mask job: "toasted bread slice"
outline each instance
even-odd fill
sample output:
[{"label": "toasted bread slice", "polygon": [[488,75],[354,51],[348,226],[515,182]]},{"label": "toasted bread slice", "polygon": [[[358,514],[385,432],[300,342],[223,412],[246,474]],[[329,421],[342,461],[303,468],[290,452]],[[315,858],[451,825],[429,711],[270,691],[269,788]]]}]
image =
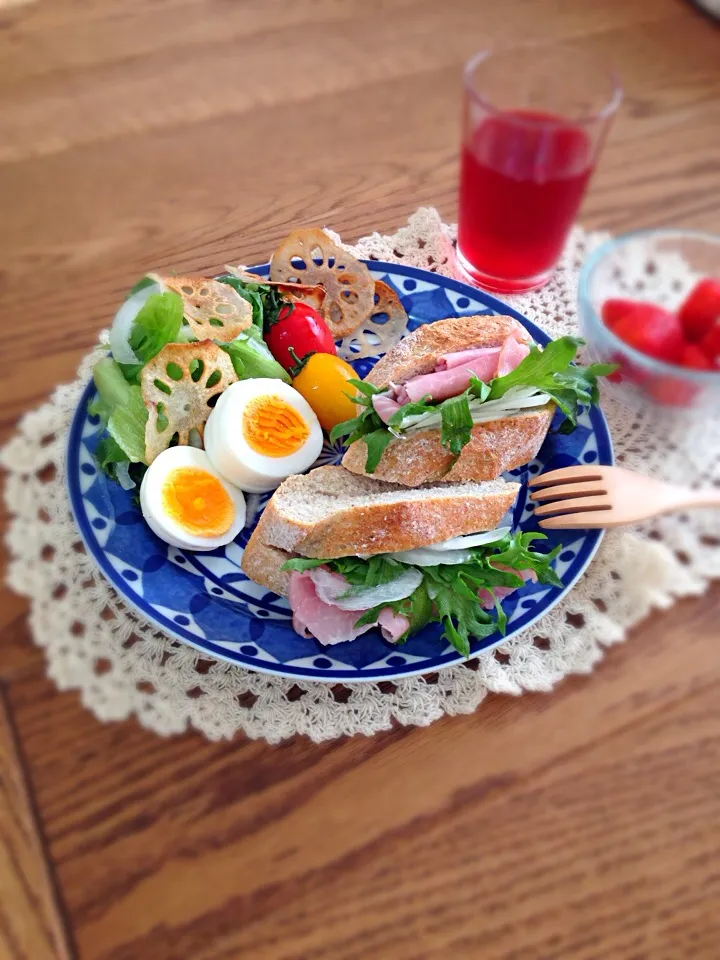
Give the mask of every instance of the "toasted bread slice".
[{"label": "toasted bread slice", "polygon": [[289,589],[290,571],[282,570],[282,565],[294,555],[265,543],[260,536],[257,536],[255,530],[243,552],[242,568],[248,577],[256,583],[282,596],[287,596]]},{"label": "toasted bread slice", "polygon": [[251,569],[257,570],[255,539],[286,552],[327,559],[355,555],[369,555],[415,548],[471,533],[494,529],[517,496],[519,485],[502,481],[433,486],[412,490],[352,474],[338,466],[326,466],[289,478],[281,484],[266,507],[245,551],[252,547],[249,561],[243,560],[243,569],[252,577]]},{"label": "toasted bread slice", "polygon": [[[555,408],[552,402],[540,409],[525,412],[516,416],[474,425],[471,431],[471,440],[463,448],[457,460],[441,442],[440,429],[418,431],[401,440],[394,440],[388,445],[372,475],[373,479],[414,487],[427,483],[482,481],[492,480],[505,472],[527,463],[537,455],[551,424]],[[362,439],[352,444],[345,453],[341,464],[348,470],[357,474],[364,474],[368,448]]]},{"label": "toasted bread slice", "polygon": [[390,383],[402,384],[413,377],[433,372],[438,360],[445,354],[473,348],[500,347],[511,334],[519,331],[522,339],[529,343],[531,339],[522,326],[513,317],[478,315],[468,317],[450,318],[423,325],[405,337],[379,360],[365,379],[370,383],[380,388],[388,387]]}]

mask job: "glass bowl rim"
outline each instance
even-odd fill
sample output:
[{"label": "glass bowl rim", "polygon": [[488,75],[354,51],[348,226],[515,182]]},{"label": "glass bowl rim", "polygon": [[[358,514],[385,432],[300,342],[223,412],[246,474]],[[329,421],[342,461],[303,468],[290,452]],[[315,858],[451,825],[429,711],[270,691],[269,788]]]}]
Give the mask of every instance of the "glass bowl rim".
[{"label": "glass bowl rim", "polygon": [[580,310],[587,319],[591,327],[598,327],[606,333],[612,344],[639,365],[651,372],[704,385],[720,385],[720,370],[705,371],[676,365],[648,356],[621,340],[603,321],[591,302],[589,288],[594,271],[602,260],[614,249],[640,239],[652,237],[664,237],[670,239],[692,239],[707,242],[720,248],[720,235],[697,230],[682,228],[649,228],[624,233],[605,241],[587,257],[581,268],[578,287],[578,305]]}]

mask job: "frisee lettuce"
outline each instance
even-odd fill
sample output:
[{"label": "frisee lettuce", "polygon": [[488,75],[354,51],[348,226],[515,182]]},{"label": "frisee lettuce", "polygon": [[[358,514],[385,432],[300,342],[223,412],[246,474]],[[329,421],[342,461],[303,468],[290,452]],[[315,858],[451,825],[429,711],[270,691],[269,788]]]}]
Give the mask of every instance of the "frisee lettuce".
[{"label": "frisee lettuce", "polygon": [[407,564],[385,555],[378,555],[363,559],[356,557],[329,559],[292,558],[281,569],[301,572],[322,566],[344,576],[353,587],[371,587],[397,579],[407,567],[416,567],[423,575],[423,581],[409,598],[380,605],[364,612],[357,622],[357,626],[375,622],[381,610],[387,607],[407,618],[410,625],[401,642],[430,622],[442,623],[444,637],[464,656],[470,656],[470,637],[484,638],[499,630],[504,636],[507,620],[502,607],[496,597],[494,610],[484,610],[478,599],[478,591],[489,590],[493,595],[496,587],[520,587],[525,583],[519,571],[533,571],[539,583],[559,587],[563,584],[551,566],[561,547],[545,554],[535,550],[530,545],[536,540],[546,540],[544,533],[509,533],[498,541],[471,549],[472,559],[460,564],[424,567]]},{"label": "frisee lettuce", "polygon": [[241,279],[230,274],[223,274],[216,279],[233,287],[238,293],[252,305],[253,313],[253,325],[257,327],[261,333],[266,332],[277,320],[278,314],[282,308],[288,304],[275,287],[259,282],[253,282]]},{"label": "frisee lettuce", "polygon": [[[363,381],[349,380],[359,393],[351,398],[363,408],[357,416],[337,425],[329,435],[333,442],[345,437],[347,445],[362,439],[367,445],[366,472],[374,472],[386,448],[395,436],[402,436],[418,429],[441,428],[441,443],[457,458],[470,439],[473,423],[512,415],[516,405],[518,410],[540,407],[553,400],[564,415],[559,432],[571,432],[576,426],[582,405],[598,404],[599,398],[597,378],[611,374],[617,367],[611,364],[575,365],[573,361],[583,340],[566,336],[550,342],[542,351],[536,344],[531,346],[530,353],[512,372],[486,383],[473,376],[468,387],[462,394],[435,404],[429,396],[403,406],[385,424],[375,411],[372,401],[373,396],[387,391]],[[483,406],[491,403],[487,410],[488,417],[483,415]]]}]

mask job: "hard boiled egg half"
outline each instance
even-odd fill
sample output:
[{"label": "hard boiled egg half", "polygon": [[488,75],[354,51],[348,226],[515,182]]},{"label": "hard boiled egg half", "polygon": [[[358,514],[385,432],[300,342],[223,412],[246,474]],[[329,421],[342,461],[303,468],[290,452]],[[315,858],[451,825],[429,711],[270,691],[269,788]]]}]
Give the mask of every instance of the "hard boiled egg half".
[{"label": "hard boiled egg half", "polygon": [[323,436],[318,419],[306,400],[292,387],[281,380],[269,378],[255,378],[234,383],[220,396],[205,426],[204,443],[206,452],[217,471],[229,482],[247,492],[260,493],[275,489],[286,477],[303,472],[312,466],[322,450]]},{"label": "hard boiled egg half", "polygon": [[144,518],[155,534],[170,545],[196,551],[208,551],[227,544],[237,536],[245,522],[245,500],[242,492],[227,482],[213,466],[207,454],[202,450],[187,446],[177,446],[166,449],[153,460],[143,478],[140,493],[140,503]]}]

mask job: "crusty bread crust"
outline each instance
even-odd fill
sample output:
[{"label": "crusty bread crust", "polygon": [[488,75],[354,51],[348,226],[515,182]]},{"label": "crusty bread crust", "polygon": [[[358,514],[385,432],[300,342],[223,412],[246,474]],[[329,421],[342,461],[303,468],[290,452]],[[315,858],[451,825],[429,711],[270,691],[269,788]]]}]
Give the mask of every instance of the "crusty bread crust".
[{"label": "crusty bread crust", "polygon": [[401,384],[413,377],[434,371],[439,358],[448,353],[478,347],[500,347],[510,334],[519,330],[524,340],[530,343],[531,339],[519,322],[508,316],[478,316],[450,318],[423,325],[405,337],[382,357],[367,376],[366,381],[380,388],[387,387],[391,382]]},{"label": "crusty bread crust", "polygon": [[[449,488],[428,488],[425,496],[403,499],[403,488],[353,476],[340,467],[320,467],[303,476],[291,477],[282,484],[266,507],[248,546],[256,539],[286,552],[327,559],[358,554],[375,554],[409,549],[443,541],[456,536],[494,529],[516,498],[520,485],[512,483],[499,485],[481,493],[474,486],[459,484]],[[303,495],[304,489],[313,497],[321,496],[317,491],[326,479],[331,507],[324,516],[303,520],[291,509],[294,499]],[[355,504],[345,495],[337,497],[337,506],[332,506],[334,480],[338,473],[348,479],[338,478],[345,487],[361,480],[359,496],[365,493],[368,484],[380,493],[392,492],[398,499]]]},{"label": "crusty bread crust", "polygon": [[257,528],[250,539],[244,550],[241,564],[241,568],[249,578],[258,584],[280,595],[287,596],[289,590],[290,572],[281,570],[283,564],[293,556],[264,542],[261,535],[257,535]]},{"label": "crusty bread crust", "polygon": [[[441,442],[440,429],[418,431],[401,440],[393,440],[384,452],[372,478],[413,487],[426,483],[481,481],[497,478],[504,472],[527,463],[537,455],[551,424],[555,408],[554,403],[549,403],[538,411],[530,411],[516,416],[474,425],[471,432],[471,440],[463,449],[455,462],[452,454]],[[342,465],[353,473],[365,474],[367,448],[362,438],[351,445],[343,456]]]}]

